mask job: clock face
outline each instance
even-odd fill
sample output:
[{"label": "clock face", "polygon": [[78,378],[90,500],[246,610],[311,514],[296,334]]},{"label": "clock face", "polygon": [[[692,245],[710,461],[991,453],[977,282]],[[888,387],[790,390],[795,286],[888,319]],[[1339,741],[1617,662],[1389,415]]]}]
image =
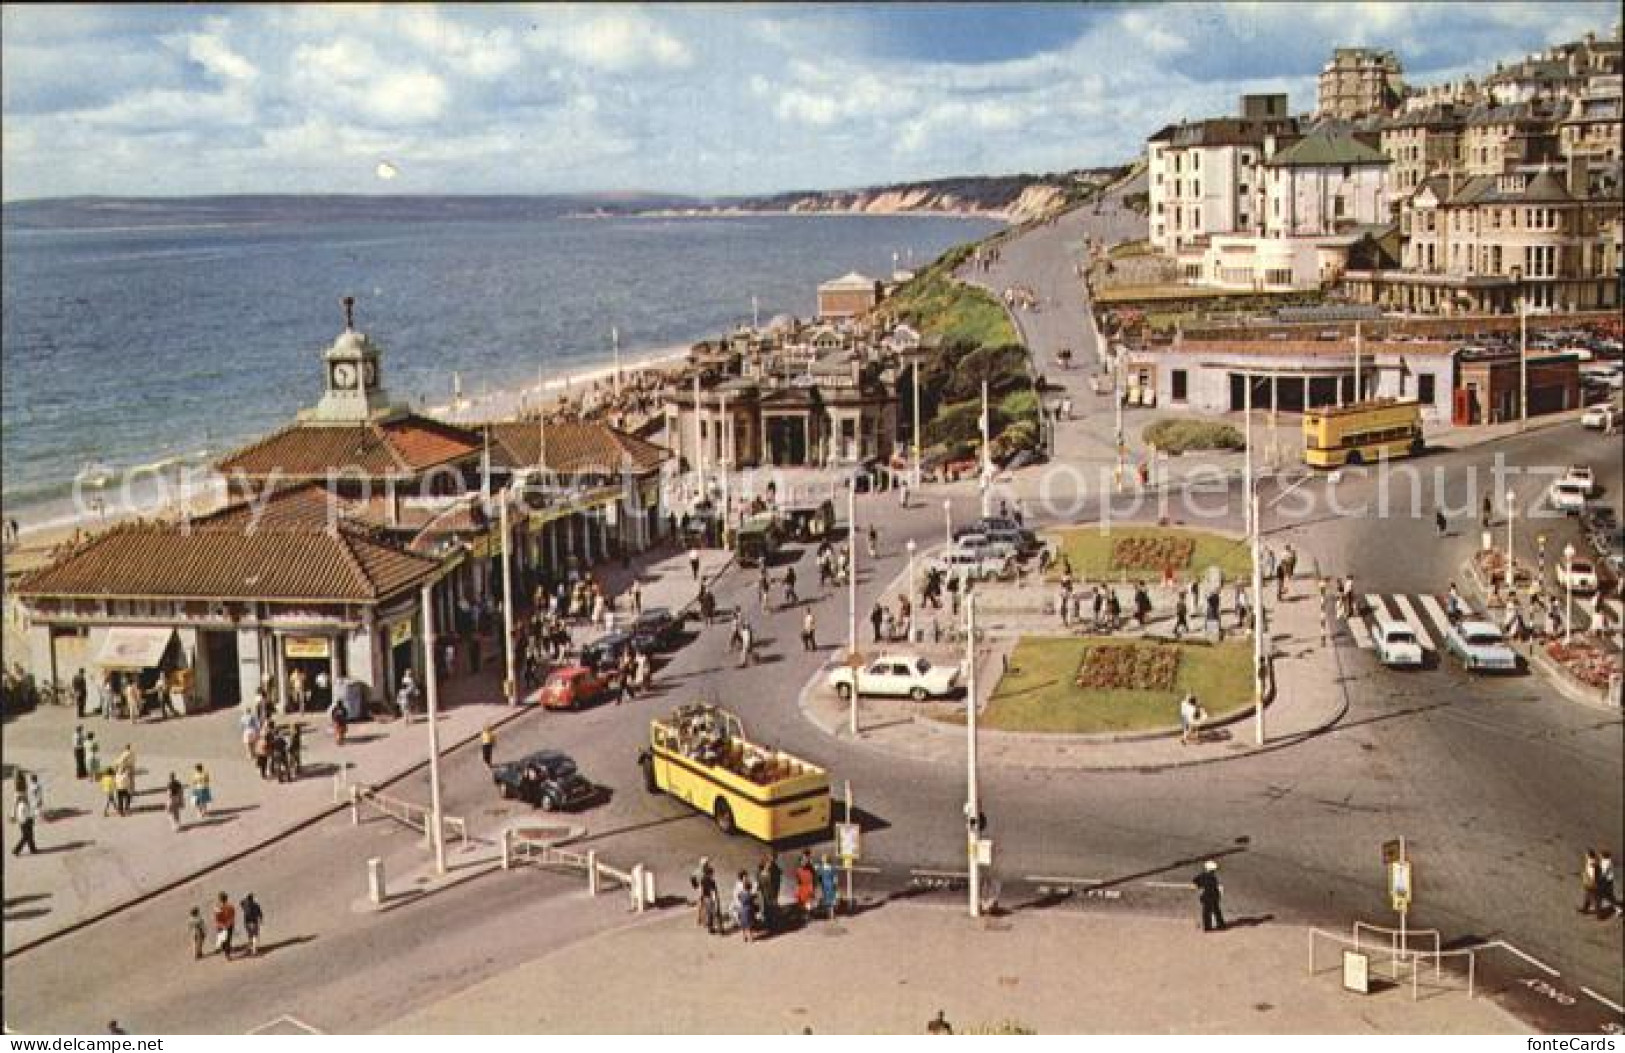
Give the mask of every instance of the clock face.
[{"label": "clock face", "polygon": [[375,362],[368,360],[363,363],[364,384],[366,388],[371,388],[375,386],[377,381],[377,367]]},{"label": "clock face", "polygon": [[340,389],[349,389],[354,387],[357,378],[356,367],[349,363],[339,363],[334,366],[332,371],[333,387]]}]

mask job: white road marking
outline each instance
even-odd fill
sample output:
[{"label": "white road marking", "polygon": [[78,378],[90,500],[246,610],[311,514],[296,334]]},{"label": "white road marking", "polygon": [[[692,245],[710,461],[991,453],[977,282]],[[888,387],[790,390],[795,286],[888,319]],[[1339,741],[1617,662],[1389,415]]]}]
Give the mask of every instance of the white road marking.
[{"label": "white road marking", "polygon": [[1408,597],[1397,593],[1393,598],[1406,624],[1412,629],[1421,645],[1430,650],[1436,650],[1436,647],[1426,628],[1423,620],[1412,606]]},{"label": "white road marking", "polygon": [[1467,949],[1473,950],[1500,947],[1512,953],[1545,972],[1549,975],[1554,977],[1562,975],[1558,970],[1535,958],[1503,940],[1495,941],[1476,945]]},{"label": "white road marking", "polygon": [[1421,606],[1433,620],[1435,626],[1441,629],[1449,625],[1449,620],[1443,607],[1435,596],[1429,594],[1424,594],[1417,597]]},{"label": "white road marking", "polygon": [[1359,648],[1369,650],[1374,646],[1373,638],[1364,618],[1357,615],[1346,622],[1351,635]]},{"label": "white road marking", "polygon": [[268,1033],[273,1029],[285,1025],[290,1026],[307,1034],[314,1035],[325,1034],[321,1030],[311,1026],[288,1014],[284,1014],[248,1032],[248,1034],[255,1034]]},{"label": "white road marking", "polygon": [[1036,883],[1042,883],[1054,885],[1101,885],[1106,883],[1108,879],[1080,877],[1067,877],[1028,875],[1023,880]]},{"label": "white road marking", "polygon": [[1580,989],[1583,993],[1619,1013],[1625,1016],[1625,1007],[1608,999],[1594,991],[1588,987],[1582,986]]}]

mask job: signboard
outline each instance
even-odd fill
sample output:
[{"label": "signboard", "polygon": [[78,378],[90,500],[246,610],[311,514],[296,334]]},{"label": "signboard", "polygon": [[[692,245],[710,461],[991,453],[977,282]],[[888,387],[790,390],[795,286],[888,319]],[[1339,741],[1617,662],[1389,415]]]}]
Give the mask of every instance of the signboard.
[{"label": "signboard", "polygon": [[993,841],[989,839],[977,839],[974,843],[976,859],[979,866],[991,866],[993,862]]},{"label": "signboard", "polygon": [[1342,983],[1345,990],[1363,994],[1370,994],[1369,973],[1369,955],[1352,950],[1343,950],[1343,961]]},{"label": "signboard", "polygon": [[861,858],[861,828],[859,824],[853,823],[837,823],[835,827],[837,848],[844,865]]},{"label": "signboard", "polygon": [[326,659],[330,657],[331,650],[330,639],[326,637],[297,637],[291,636],[284,639],[285,657],[292,659]]},{"label": "signboard", "polygon": [[1413,891],[1410,861],[1399,860],[1389,864],[1389,889],[1393,910],[1402,913],[1408,911]]},{"label": "signboard", "polygon": [[413,635],[413,624],[411,620],[403,620],[390,625],[389,636],[391,646],[398,646],[412,639]]}]

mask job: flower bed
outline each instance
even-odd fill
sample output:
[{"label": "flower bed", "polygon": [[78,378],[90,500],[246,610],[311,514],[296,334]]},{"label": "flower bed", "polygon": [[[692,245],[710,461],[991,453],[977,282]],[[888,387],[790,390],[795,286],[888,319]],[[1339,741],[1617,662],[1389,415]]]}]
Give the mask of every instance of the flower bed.
[{"label": "flower bed", "polygon": [[1086,651],[1076,679],[1077,686],[1094,690],[1141,690],[1172,691],[1175,685],[1180,665],[1180,652],[1173,647],[1104,645],[1091,648]]},{"label": "flower bed", "polygon": [[1621,672],[1620,657],[1603,649],[1590,640],[1576,639],[1569,643],[1558,640],[1546,644],[1546,653],[1573,676],[1590,687],[1604,689],[1608,687],[1611,677]]},{"label": "flower bed", "polygon": [[1160,571],[1166,568],[1182,569],[1189,566],[1195,547],[1194,539],[1186,537],[1154,536],[1120,537],[1112,541],[1111,564],[1113,568]]}]

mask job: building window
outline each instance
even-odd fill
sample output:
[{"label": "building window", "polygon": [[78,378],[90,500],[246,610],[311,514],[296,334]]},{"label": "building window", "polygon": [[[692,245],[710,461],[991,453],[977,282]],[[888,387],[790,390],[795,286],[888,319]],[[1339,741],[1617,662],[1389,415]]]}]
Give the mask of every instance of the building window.
[{"label": "building window", "polygon": [[1333,217],[1339,219],[1344,218],[1346,214],[1346,198],[1342,195],[1335,195],[1333,202]]},{"label": "building window", "polygon": [[1183,402],[1187,400],[1188,394],[1188,372],[1183,369],[1171,370],[1171,399],[1175,402]]},{"label": "building window", "polygon": [[1418,374],[1417,380],[1418,384],[1418,398],[1422,405],[1431,406],[1434,402],[1436,393],[1435,389],[1436,377],[1433,373]]}]

